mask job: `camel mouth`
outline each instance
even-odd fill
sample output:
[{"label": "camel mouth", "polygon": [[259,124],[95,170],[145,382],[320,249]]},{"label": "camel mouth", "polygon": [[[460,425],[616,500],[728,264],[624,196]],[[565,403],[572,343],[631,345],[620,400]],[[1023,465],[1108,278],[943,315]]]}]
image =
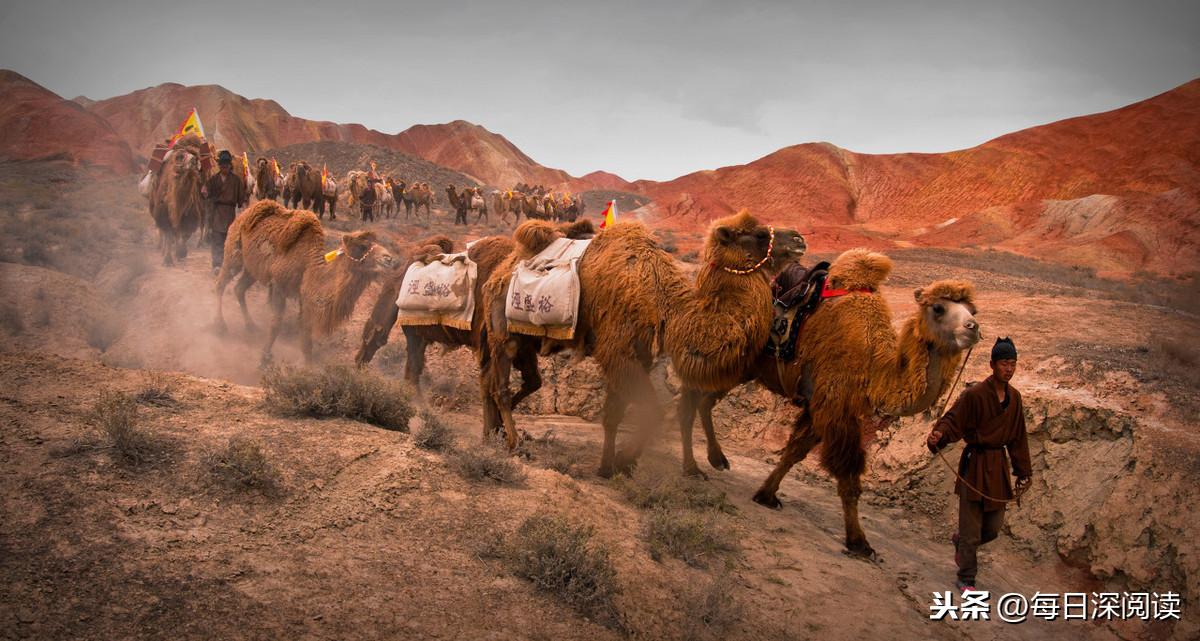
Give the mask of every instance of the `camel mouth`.
[{"label": "camel mouth", "polygon": [[956,342],[959,348],[963,350],[971,348],[981,340],[981,332],[977,329],[962,328],[956,332]]}]

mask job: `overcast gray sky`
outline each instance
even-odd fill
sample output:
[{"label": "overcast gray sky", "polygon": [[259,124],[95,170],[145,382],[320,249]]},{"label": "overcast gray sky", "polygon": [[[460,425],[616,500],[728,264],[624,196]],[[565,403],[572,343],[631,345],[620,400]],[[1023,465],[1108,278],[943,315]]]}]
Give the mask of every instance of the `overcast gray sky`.
[{"label": "overcast gray sky", "polygon": [[188,84],[219,84],[246,97],[275,99],[295,116],[362,124],[391,134],[414,124],[466,119],[503,134],[535,160],[579,175],[601,168],[634,178],[668,179],[691,171],[744,163],[791,144],[824,140],[858,152],[943,151],[968,147],[1008,132],[1058,119],[1111,109],[1154,95],[1200,76],[1200,1],[1189,1],[789,2],[669,2],[384,2],[249,2],[81,2],[0,0],[0,67],[12,68],[67,98],[80,94],[99,99],[170,81]]}]

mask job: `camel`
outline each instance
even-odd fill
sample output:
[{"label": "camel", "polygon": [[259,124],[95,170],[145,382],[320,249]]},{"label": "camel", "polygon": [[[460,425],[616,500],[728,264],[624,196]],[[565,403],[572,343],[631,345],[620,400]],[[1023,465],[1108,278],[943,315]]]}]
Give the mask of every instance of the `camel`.
[{"label": "camel", "polygon": [[[786,473],[818,443],[823,443],[821,465],[836,478],[843,507],[847,551],[858,556],[875,556],[859,523],[857,505],[866,458],[862,443],[863,431],[877,428],[876,414],[891,418],[916,414],[931,407],[949,386],[955,369],[962,363],[962,353],[979,341],[979,327],[975,317],[973,285],[962,281],[940,280],[913,292],[920,309],[904,323],[898,336],[893,328],[891,312],[878,289],[893,267],[887,256],[860,249],[844,252],[829,269],[829,287],[850,293],[824,301],[806,321],[797,341],[795,360],[783,363],[760,353],[743,380],[752,378],[803,407],[778,464],[753,497],[756,502],[774,508],[782,506],[776,494]],[[733,380],[712,378],[707,386],[711,391],[701,409],[710,445],[710,462],[725,460],[711,432],[711,416],[704,416]],[[695,399],[681,398],[680,424],[684,431],[685,450],[690,449],[690,429]],[[693,383],[700,377],[690,374],[684,384]],[[760,303],[769,304],[769,292]]]},{"label": "camel", "polygon": [[[543,351],[567,348],[596,359],[605,377],[606,393],[602,421],[605,433],[599,475],[608,477],[635,464],[652,429],[663,417],[648,374],[663,347],[669,320],[681,308],[692,304],[690,287],[672,257],[658,245],[649,230],[637,221],[622,221],[597,234],[579,263],[581,298],[574,340],[568,342],[543,339]],[[519,248],[489,280],[481,300],[485,307],[489,347],[481,380],[485,409],[485,429],[502,422],[508,448],[515,448],[517,439],[508,379],[519,339],[529,338],[508,333],[505,312],[505,295],[515,263],[537,254],[559,236],[554,225],[545,221],[527,220],[513,234]],[[734,248],[719,255],[732,261],[732,268],[767,259],[781,260],[795,255],[797,232],[759,227],[748,233],[728,233],[721,240]],[[615,445],[618,427],[630,402],[636,402],[641,411],[641,427],[633,447],[618,456]]]},{"label": "camel", "polygon": [[391,187],[386,180],[381,180],[374,183],[375,194],[376,198],[376,218],[390,217],[398,211],[396,201]]},{"label": "camel", "polygon": [[310,212],[320,199],[321,191],[320,173],[315,170],[304,160],[291,163],[285,183],[285,206],[292,208],[302,207]]},{"label": "camel", "polygon": [[[426,346],[431,343],[439,343],[453,347],[464,346],[479,354],[484,334],[483,306],[477,302],[470,331],[438,325],[402,326],[407,343],[405,378],[416,390],[420,390],[419,380],[424,368]],[[362,344],[356,355],[356,363],[361,367],[366,366],[378,350],[386,344],[399,315],[396,301],[405,276],[401,271],[385,280],[370,318],[364,326]],[[467,255],[477,264],[478,269],[475,287],[475,298],[478,302],[483,294],[482,288],[495,270],[516,249],[512,239],[505,236],[489,236],[472,243]],[[522,388],[514,397],[513,405],[540,388],[541,380],[537,367],[537,352],[539,345],[531,336],[528,341],[521,344],[515,364],[522,375]],[[453,242],[445,236],[435,236],[418,242],[412,260],[432,260],[439,254],[453,251]],[[579,239],[590,238],[596,233],[591,221],[581,221],[574,225],[561,227],[559,231],[568,238]]]},{"label": "camel", "polygon": [[256,162],[255,183],[255,196],[257,200],[270,199],[275,199],[279,196],[278,181],[278,173],[275,169],[273,164],[264,157],[260,157]]},{"label": "camel", "polygon": [[464,197],[457,192],[454,185],[449,185],[446,189],[449,204],[455,211],[455,217],[454,224],[467,224],[466,214],[469,203]]},{"label": "camel", "polygon": [[321,190],[321,194],[317,199],[317,212],[319,220],[323,218],[327,207],[330,215],[330,220],[336,220],[336,211],[337,201],[339,194],[339,185],[333,176],[327,176],[325,183]]},{"label": "camel", "polygon": [[220,332],[225,330],[222,306],[224,289],[234,277],[240,275],[235,291],[248,331],[256,330],[245,303],[245,292],[255,281],[268,285],[272,319],[268,338],[263,352],[263,363],[270,362],[272,347],[281,327],[287,299],[298,299],[302,348],[306,361],[312,361],[312,343],[314,336],[329,334],[352,313],[356,302],[367,286],[381,274],[393,268],[395,262],[391,254],[376,242],[373,232],[361,231],[342,235],[339,251],[326,254],[324,232],[315,214],[302,210],[290,210],[271,200],[264,200],[243,211],[230,226],[224,249],[224,261],[216,282],[217,308],[216,326]]},{"label": "camel", "polygon": [[488,214],[487,205],[478,187],[470,187],[465,189],[460,196],[460,204],[465,205],[466,212],[477,211],[476,224],[482,219],[488,219]]},{"label": "camel", "polygon": [[352,209],[358,206],[360,196],[366,188],[367,180],[367,172],[359,170],[352,170],[347,173],[344,184],[348,195],[348,206]]},{"label": "camel", "polygon": [[180,139],[164,157],[164,162],[154,183],[149,202],[151,214],[160,233],[164,265],[170,266],[187,256],[187,241],[202,223],[205,210],[201,197],[201,189],[204,179],[200,161],[201,149],[206,143],[196,135],[189,135]]},{"label": "camel", "polygon": [[416,182],[403,191],[403,201],[406,212],[406,220],[415,208],[418,217],[420,208],[424,206],[426,210],[427,220],[431,217],[431,205],[433,201],[433,192],[430,186],[427,182]]}]

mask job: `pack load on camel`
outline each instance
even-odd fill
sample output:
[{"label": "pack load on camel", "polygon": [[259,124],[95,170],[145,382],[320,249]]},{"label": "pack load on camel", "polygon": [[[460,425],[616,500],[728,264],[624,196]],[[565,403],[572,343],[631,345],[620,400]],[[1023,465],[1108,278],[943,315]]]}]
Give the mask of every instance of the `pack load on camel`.
[{"label": "pack load on camel", "polygon": [[403,326],[440,325],[470,331],[476,303],[474,291],[478,275],[478,265],[468,256],[468,252],[448,254],[430,254],[419,257],[410,264],[405,273],[396,303],[399,310],[398,322]]},{"label": "pack load on camel", "polygon": [[579,262],[590,244],[591,239],[577,240],[560,236],[535,256],[516,265],[506,293],[505,313],[509,330],[516,333],[562,340],[573,340],[578,319],[580,292]]},{"label": "pack load on camel", "polygon": [[154,190],[156,179],[167,158],[167,154],[181,141],[186,141],[193,152],[197,154],[202,175],[207,176],[213,174],[215,148],[207,141],[197,110],[193,107],[175,135],[156,145],[151,154],[146,175],[139,181],[139,192],[148,198]]}]

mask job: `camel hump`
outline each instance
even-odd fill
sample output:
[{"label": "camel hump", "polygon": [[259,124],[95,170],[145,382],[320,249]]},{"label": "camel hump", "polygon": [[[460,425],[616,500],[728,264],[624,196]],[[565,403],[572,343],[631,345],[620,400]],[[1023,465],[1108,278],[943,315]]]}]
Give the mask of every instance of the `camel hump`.
[{"label": "camel hump", "polygon": [[274,200],[261,200],[243,214],[242,231],[249,234],[259,225],[269,219],[277,219],[282,225],[282,231],[276,236],[279,249],[286,250],[292,247],[302,238],[310,234],[314,234],[323,241],[323,230],[315,214],[305,210],[288,210]]},{"label": "camel hump", "polygon": [[848,250],[835,259],[829,270],[829,279],[837,288],[852,289],[863,289],[876,290],[887,278],[893,267],[892,261],[885,255],[860,248]]},{"label": "camel hump", "polygon": [[559,235],[558,231],[552,223],[542,220],[527,220],[519,225],[514,232],[513,239],[521,248],[531,256],[539,253],[551,244]]}]

